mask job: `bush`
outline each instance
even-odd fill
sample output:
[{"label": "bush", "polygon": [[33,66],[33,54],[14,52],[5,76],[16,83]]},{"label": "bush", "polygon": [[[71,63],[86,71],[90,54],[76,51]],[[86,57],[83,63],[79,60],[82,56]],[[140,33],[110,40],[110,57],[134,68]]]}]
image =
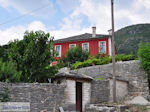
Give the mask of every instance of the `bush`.
[{"label": "bush", "polygon": [[116,55],[115,59],[116,57],[116,61],[123,61],[134,60],[135,58],[132,54],[128,55],[123,54],[117,55]]},{"label": "bush", "polygon": [[86,67],[94,65],[98,65],[107,64],[111,62],[112,58],[110,57],[105,57],[101,59],[93,58],[91,58],[87,60],[86,60],[83,62],[81,62],[77,61],[76,63],[72,64],[71,65],[71,69],[75,69],[83,67]]},{"label": "bush", "polygon": [[102,53],[104,54],[98,53],[96,56],[97,59],[103,58],[108,56],[109,55]]},{"label": "bush", "polygon": [[67,53],[66,59],[68,63],[69,62],[71,64],[76,63],[74,62],[79,61],[83,62],[83,61],[88,59],[89,55],[89,52],[88,52],[84,50],[83,51],[80,45],[78,45],[78,46],[74,48],[70,48]]},{"label": "bush", "polygon": [[138,51],[138,57],[141,63],[141,67],[143,67],[143,69],[147,72],[148,76],[149,90],[150,88],[150,43],[144,43],[146,44],[140,43]]},{"label": "bush", "polygon": [[141,65],[144,69],[144,71],[145,69],[148,74],[150,78],[150,43],[148,43],[144,44],[140,43],[138,51],[138,56],[141,63]]},{"label": "bush", "polygon": [[21,74],[22,73],[17,71],[17,67],[15,63],[11,61],[7,62],[3,62],[1,58],[0,61],[0,81],[5,82],[19,82],[20,80]]},{"label": "bush", "polygon": [[[86,60],[83,62],[81,62],[77,61],[76,63],[72,64],[71,65],[71,69],[75,69],[83,67],[86,67],[94,65],[100,65],[107,64],[112,62],[112,57],[110,56],[105,56],[99,59],[92,57],[91,57],[87,60]],[[123,61],[134,60],[135,59],[133,55],[126,55],[122,54],[120,55],[116,55],[116,61]]]},{"label": "bush", "polygon": [[1,92],[0,95],[0,102],[6,102],[10,101],[10,96],[9,95],[10,91],[8,87],[4,87],[4,92]]}]

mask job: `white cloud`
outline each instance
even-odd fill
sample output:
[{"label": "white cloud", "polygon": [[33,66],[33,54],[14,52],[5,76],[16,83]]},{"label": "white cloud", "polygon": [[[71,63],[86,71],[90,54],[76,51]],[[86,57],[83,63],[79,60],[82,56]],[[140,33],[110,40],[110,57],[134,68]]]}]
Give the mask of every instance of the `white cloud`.
[{"label": "white cloud", "polygon": [[[116,13],[115,18],[117,23],[118,22],[122,20],[123,22],[123,20],[127,20],[128,22],[129,23],[125,23],[127,25],[125,26],[135,24],[145,23],[149,23],[150,21],[148,18],[150,18],[150,14],[149,16],[150,10],[149,11],[150,7],[150,1],[148,0],[133,0],[131,7],[124,9],[120,9],[116,10],[115,15]],[[121,24],[123,25],[117,28],[121,28],[123,27],[124,23],[118,23],[116,24]]]},{"label": "white cloud", "polygon": [[23,38],[23,35],[25,31],[25,28],[22,26],[18,26],[14,27],[10,27],[9,29],[4,30],[0,30],[0,45],[2,45],[6,44],[10,41],[14,40],[15,39],[19,39],[19,40]]},{"label": "white cloud", "polygon": [[[52,3],[48,0],[0,0],[0,5],[5,8],[14,8],[22,14],[24,14],[28,13],[30,14],[29,15],[41,17],[48,17],[53,15],[55,11]],[[30,13],[28,12],[32,12]]]},{"label": "white cloud", "polygon": [[150,9],[150,0],[138,0],[136,1],[140,3],[139,4],[143,5],[146,9]]},{"label": "white cloud", "polygon": [[43,30],[41,31],[46,31],[46,27],[42,22],[38,21],[35,21],[33,22],[27,26],[27,30],[32,31],[32,30],[34,31]]},{"label": "white cloud", "polygon": [[[107,33],[107,30],[110,29],[110,8],[108,4],[106,2],[104,6],[101,2],[94,3],[93,0],[80,0],[80,2],[79,6],[75,8],[75,9],[69,16],[64,18],[62,23],[60,24],[60,28],[57,30],[51,32],[52,35],[54,35],[55,39],[62,38],[66,37],[80,34],[85,33],[91,33],[92,31],[91,27],[96,25],[97,29],[97,33]],[[85,27],[82,27],[82,22],[84,22],[83,15],[90,21],[90,25]]]},{"label": "white cloud", "polygon": [[46,32],[47,32],[47,30],[45,26],[42,22],[38,21],[35,21],[26,26],[14,26],[9,28],[5,30],[0,30],[0,45],[2,45],[6,44],[10,41],[14,40],[15,39],[19,39],[19,40],[23,39],[24,32],[27,30],[30,31],[35,31],[42,30]]},{"label": "white cloud", "polygon": [[[105,1],[105,2],[94,0],[80,0],[80,3],[68,17],[65,17],[63,21],[60,26],[60,29],[53,31],[52,34],[55,34],[55,38],[62,38],[74,35],[76,35],[87,32],[90,33],[91,31],[91,27],[95,25],[96,25],[97,29],[97,33],[107,33],[107,30],[111,28],[111,16],[110,1]],[[129,25],[142,23],[146,23],[150,22],[150,20],[146,18],[150,18],[150,10],[148,10],[150,5],[150,0],[133,0],[133,2],[129,2],[127,3],[131,3],[128,8],[126,7],[116,8],[116,5],[119,5],[117,4],[115,4],[115,10],[114,9],[115,17],[115,29],[117,30],[125,26]],[[89,26],[86,27],[82,27],[82,22],[85,20],[82,20],[82,16],[80,15],[85,15],[89,21],[90,22]],[[142,9],[144,6],[145,10]]]}]

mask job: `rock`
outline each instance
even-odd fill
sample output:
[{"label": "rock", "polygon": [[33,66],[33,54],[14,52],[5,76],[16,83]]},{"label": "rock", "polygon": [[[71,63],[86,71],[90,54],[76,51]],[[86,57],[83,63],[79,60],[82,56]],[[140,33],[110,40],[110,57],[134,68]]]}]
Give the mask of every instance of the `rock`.
[{"label": "rock", "polygon": [[150,102],[148,102],[145,98],[141,96],[136,96],[138,97],[135,97],[130,101],[125,102],[128,104],[133,104],[146,105],[150,104]]}]

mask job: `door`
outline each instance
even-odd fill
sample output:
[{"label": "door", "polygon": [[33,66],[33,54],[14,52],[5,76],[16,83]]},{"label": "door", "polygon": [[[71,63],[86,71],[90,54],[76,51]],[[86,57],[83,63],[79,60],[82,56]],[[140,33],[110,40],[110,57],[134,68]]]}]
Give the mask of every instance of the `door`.
[{"label": "door", "polygon": [[80,82],[76,82],[76,111],[78,112],[82,112],[82,83]]}]

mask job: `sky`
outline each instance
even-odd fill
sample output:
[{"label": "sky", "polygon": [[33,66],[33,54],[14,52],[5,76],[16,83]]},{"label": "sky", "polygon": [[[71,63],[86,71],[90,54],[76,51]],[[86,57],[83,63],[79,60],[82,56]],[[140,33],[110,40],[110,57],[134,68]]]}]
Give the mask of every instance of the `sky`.
[{"label": "sky", "polygon": [[[0,0],[0,45],[4,45],[11,41],[15,39],[19,39],[19,40],[23,39],[24,32],[28,30],[29,31],[36,31],[41,30],[47,33],[49,32],[52,37],[53,35],[55,39],[58,39],[85,33],[92,33],[91,27],[94,26],[97,28],[96,33],[101,34],[108,34],[108,30],[111,29],[111,8],[110,4],[111,0]],[[150,23],[150,0],[114,0],[114,5],[115,27],[115,31],[124,27],[135,24]]]}]

